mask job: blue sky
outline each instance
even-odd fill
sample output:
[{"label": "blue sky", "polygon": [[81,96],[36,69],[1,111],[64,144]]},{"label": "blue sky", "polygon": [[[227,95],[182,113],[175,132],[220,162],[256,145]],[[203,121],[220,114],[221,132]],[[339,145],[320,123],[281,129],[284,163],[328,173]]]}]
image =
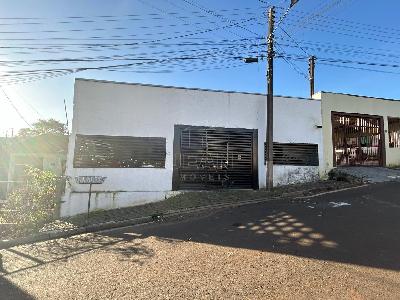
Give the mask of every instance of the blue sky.
[{"label": "blue sky", "polygon": [[[54,118],[65,122],[63,98],[67,103],[69,119],[72,115],[73,84],[76,77],[201,88],[266,93],[265,63],[244,64],[235,56],[253,55],[263,56],[265,49],[263,38],[266,30],[265,3],[278,5],[277,20],[291,1],[225,0],[221,1],[199,0],[130,0],[98,1],[0,0],[0,47],[14,46],[1,49],[0,82],[9,99],[0,91],[0,136],[14,128],[14,132],[41,118]],[[277,51],[286,55],[306,56],[315,54],[319,58],[336,59],[395,65],[400,61],[396,54],[400,49],[400,25],[398,19],[399,1],[345,0],[300,0],[281,25],[288,35],[278,28],[276,34],[278,46]],[[337,67],[337,65],[371,69],[397,73],[397,68],[370,66],[335,62],[336,67],[324,65],[317,59],[316,80],[316,90],[322,90],[400,99],[399,79],[400,75]],[[108,70],[85,71],[62,76],[25,83],[21,82],[22,77],[13,75],[14,83],[2,76],[8,72],[58,68],[71,69],[133,63],[123,59],[129,56],[133,58],[159,59],[167,56],[176,58],[182,55],[196,57],[195,61],[161,62],[148,65],[148,69],[137,66]],[[289,60],[291,64],[277,58],[275,65],[275,94],[308,97],[307,60],[302,58],[298,60]],[[45,62],[32,64],[29,60],[84,58],[93,58],[108,57],[108,61],[74,62],[51,64]],[[166,67],[170,73],[145,73],[142,71],[165,71]],[[4,61],[18,61],[13,65],[4,66]],[[89,47],[92,43],[96,43],[97,47]],[[106,44],[105,49],[98,44]]]}]

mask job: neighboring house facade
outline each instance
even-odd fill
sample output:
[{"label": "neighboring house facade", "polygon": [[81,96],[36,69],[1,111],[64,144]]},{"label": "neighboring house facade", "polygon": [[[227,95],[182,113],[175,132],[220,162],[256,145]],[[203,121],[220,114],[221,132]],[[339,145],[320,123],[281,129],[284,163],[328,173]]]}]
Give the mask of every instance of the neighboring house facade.
[{"label": "neighboring house facade", "polygon": [[385,99],[326,92],[320,92],[313,97],[322,103],[322,110],[324,149],[324,158],[323,169],[328,170],[340,166],[400,166],[400,100]]},{"label": "neighboring house facade", "polygon": [[[226,188],[264,188],[266,180],[265,152],[264,147],[266,132],[266,95],[257,94],[191,89],[77,79],[75,85],[73,125],[69,143],[66,174],[70,178],[61,208],[62,217],[86,212],[89,186],[77,184],[74,179],[78,176],[107,176],[103,185],[93,185],[92,210],[124,207],[162,200],[183,190]],[[276,185],[316,180],[322,171],[323,162],[321,102],[317,100],[283,97],[274,97],[274,179]]]},{"label": "neighboring house facade", "polygon": [[25,170],[27,166],[49,171],[59,176],[63,176],[65,169],[67,152],[68,136],[44,135],[33,137],[21,137],[1,138],[0,143],[0,200],[5,200],[8,194],[13,191],[18,184],[24,181],[25,175]]}]

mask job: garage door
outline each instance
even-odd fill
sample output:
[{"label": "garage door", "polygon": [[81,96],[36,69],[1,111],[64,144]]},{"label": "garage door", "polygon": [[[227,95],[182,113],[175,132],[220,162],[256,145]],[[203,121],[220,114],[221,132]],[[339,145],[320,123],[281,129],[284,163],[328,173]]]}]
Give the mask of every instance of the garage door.
[{"label": "garage door", "polygon": [[365,165],[363,166],[383,166],[383,147],[384,143],[383,130],[383,119],[378,116],[338,113],[334,112],[332,115],[333,153],[335,165],[338,166]]},{"label": "garage door", "polygon": [[201,127],[175,125],[174,150],[174,163],[173,190],[202,189],[242,188],[246,189],[253,188],[258,188],[257,153],[257,130]]}]

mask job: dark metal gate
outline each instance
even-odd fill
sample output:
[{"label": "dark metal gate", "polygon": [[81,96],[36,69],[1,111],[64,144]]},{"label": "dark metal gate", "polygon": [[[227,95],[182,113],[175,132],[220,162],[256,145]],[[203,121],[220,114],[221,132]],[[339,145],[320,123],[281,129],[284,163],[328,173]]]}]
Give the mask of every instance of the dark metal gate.
[{"label": "dark metal gate", "polygon": [[173,190],[196,189],[251,188],[258,188],[257,147],[257,139],[258,135],[257,130],[217,128],[175,125],[174,152],[174,163],[173,186]]},{"label": "dark metal gate", "polygon": [[371,166],[382,166],[384,161],[383,157],[384,151],[383,118],[376,116],[340,113],[333,112],[332,117],[333,153],[335,166],[340,166],[362,165]]}]

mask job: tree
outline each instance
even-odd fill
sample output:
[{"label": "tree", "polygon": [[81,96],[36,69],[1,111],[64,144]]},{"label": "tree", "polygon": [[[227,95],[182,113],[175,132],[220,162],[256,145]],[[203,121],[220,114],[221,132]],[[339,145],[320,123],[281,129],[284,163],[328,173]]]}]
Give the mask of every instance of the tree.
[{"label": "tree", "polygon": [[61,178],[49,171],[43,171],[35,168],[27,167],[25,171],[26,175],[26,181],[10,194],[3,208],[0,212],[0,218],[2,218],[8,223],[15,224],[14,233],[16,235],[22,235],[37,231],[44,225],[53,220],[55,211],[57,205],[58,197],[57,187],[60,183]]},{"label": "tree", "polygon": [[18,133],[19,136],[25,137],[38,136],[47,134],[56,135],[68,135],[68,129],[66,125],[52,118],[47,120],[40,119],[40,120],[33,124],[31,128],[22,128]]}]

